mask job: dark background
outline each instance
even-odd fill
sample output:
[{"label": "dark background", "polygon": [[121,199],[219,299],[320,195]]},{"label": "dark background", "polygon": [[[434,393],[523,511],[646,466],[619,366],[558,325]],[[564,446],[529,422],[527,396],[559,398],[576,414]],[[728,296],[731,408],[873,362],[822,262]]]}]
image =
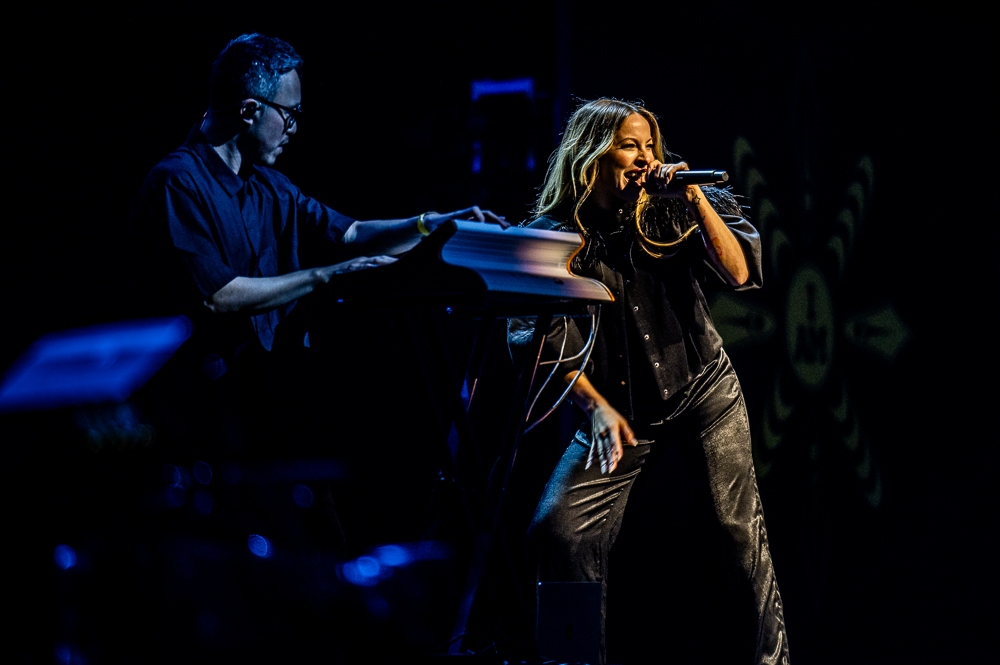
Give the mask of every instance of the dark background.
[{"label": "dark background", "polygon": [[[728,169],[770,251],[764,289],[741,298],[756,334],[726,341],[747,397],[773,556],[784,600],[792,656],[797,663],[971,663],[995,660],[996,578],[991,546],[996,436],[988,426],[997,366],[993,344],[997,232],[995,27],[964,6],[906,11],[884,3],[833,3],[790,10],[741,4],[702,11],[537,1],[523,6],[354,6],[350,16],[274,5],[236,18],[168,9],[64,15],[25,14],[7,51],[8,222],[1,251],[6,311],[0,367],[7,368],[39,335],[123,318],[128,309],[126,211],[146,172],[181,140],[206,107],[208,64],[229,38],[254,29],[289,40],[305,57],[301,129],[277,166],[305,191],[348,215],[368,220],[481,205],[518,222],[524,218],[565,118],[577,100],[607,95],[641,100],[659,116],[668,146],[695,167]],[[119,441],[96,425],[108,411],[73,410],[3,415],[13,567],[8,569],[18,628],[7,642],[15,662],[150,662],[174,653],[198,660],[283,653],[341,663],[446,649],[473,538],[462,525],[462,497],[439,482],[441,434],[418,398],[426,390],[413,359],[414,347],[391,314],[345,315],[337,339],[350,346],[328,378],[341,400],[330,416],[329,448],[298,473],[287,450],[257,469],[270,480],[233,482],[213,459],[215,511],[195,511],[194,458],[161,443]],[[608,649],[623,662],[698,662],[692,642],[713,637],[696,617],[713,617],[710,579],[668,468],[662,471],[660,519],[671,520],[670,538],[648,525],[649,511],[629,515],[614,556]],[[798,385],[792,361],[796,342],[785,334],[798,268],[809,264],[826,276],[834,322],[827,378],[817,386]],[[338,566],[383,544],[444,542],[446,554],[398,570],[393,582],[367,590],[344,582]],[[511,373],[504,351],[493,346],[488,366],[496,412],[481,415],[483,454],[490,459],[501,428]],[[510,502],[511,546],[553,451],[537,436]],[[535,95],[470,99],[471,81],[532,78]],[[900,332],[903,342],[886,352],[863,342],[858,321]],[[349,546],[337,555],[324,538],[335,522],[312,514],[336,504]],[[247,551],[246,535],[268,527],[279,554],[258,560]],[[296,483],[332,497],[303,510],[287,499]],[[172,509],[153,499],[177,480],[191,495]],[[72,546],[80,561],[68,571],[56,568],[52,553],[59,544]],[[460,361],[472,327],[444,323]],[[827,249],[834,238],[847,249],[838,267]],[[841,222],[844,209],[856,212],[853,234]],[[476,141],[481,145],[482,169],[471,169]],[[752,157],[736,158],[736,143],[752,146]],[[869,312],[892,312],[873,324]]]}]

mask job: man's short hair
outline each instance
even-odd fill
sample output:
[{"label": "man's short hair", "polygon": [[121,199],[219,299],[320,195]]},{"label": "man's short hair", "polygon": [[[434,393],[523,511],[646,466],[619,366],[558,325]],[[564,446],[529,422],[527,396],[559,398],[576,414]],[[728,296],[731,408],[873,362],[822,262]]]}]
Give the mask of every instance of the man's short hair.
[{"label": "man's short hair", "polygon": [[222,111],[228,108],[236,108],[242,100],[252,97],[270,100],[277,94],[280,77],[288,72],[301,69],[303,60],[290,44],[280,39],[269,37],[256,33],[242,35],[230,41],[217,56],[212,66],[210,82],[210,108],[214,111]]}]

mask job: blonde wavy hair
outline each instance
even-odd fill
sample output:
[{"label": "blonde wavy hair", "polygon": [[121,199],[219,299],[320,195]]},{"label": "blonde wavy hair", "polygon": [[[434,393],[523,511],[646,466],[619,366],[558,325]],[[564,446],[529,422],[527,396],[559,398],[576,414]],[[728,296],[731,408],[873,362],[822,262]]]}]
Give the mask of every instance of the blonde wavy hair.
[{"label": "blonde wavy hair", "polygon": [[[639,103],[628,102],[610,98],[600,98],[582,104],[571,114],[559,145],[549,158],[545,179],[532,212],[532,218],[545,215],[569,201],[573,201],[573,219],[581,231],[585,231],[578,214],[581,207],[592,192],[599,173],[599,158],[609,151],[619,129],[630,115],[639,114],[649,123],[653,145],[653,152],[656,159],[665,161],[661,135],[656,117]],[[647,198],[643,191],[639,203],[639,213]]]}]

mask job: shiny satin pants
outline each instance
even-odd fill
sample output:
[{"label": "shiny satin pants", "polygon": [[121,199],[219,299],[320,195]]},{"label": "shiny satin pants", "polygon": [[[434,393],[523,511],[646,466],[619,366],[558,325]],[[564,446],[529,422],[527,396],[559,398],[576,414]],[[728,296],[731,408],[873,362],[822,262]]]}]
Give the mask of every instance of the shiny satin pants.
[{"label": "shiny satin pants", "polygon": [[[629,494],[649,455],[659,445],[675,444],[685,448],[704,469],[714,513],[727,545],[728,561],[737,568],[737,578],[755,604],[757,621],[755,658],[745,662],[788,665],[788,649],[782,606],[769,551],[764,521],[754,471],[747,414],[740,385],[725,351],[677,400],[671,400],[672,411],[658,424],[632,426],[640,442],[636,447],[625,446],[623,459],[612,474],[601,474],[598,464],[585,468],[590,442],[589,430],[578,431],[548,481],[529,529],[529,552],[536,569],[537,582],[601,582],[601,664],[605,663],[606,582],[610,548],[618,535]],[[669,523],[662,526],[665,536],[670,537]]]}]

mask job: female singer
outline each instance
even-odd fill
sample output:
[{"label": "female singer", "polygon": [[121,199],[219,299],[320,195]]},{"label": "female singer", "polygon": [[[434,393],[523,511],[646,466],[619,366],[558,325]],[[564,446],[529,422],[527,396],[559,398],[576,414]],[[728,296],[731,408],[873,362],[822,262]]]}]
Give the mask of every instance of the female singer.
[{"label": "female singer", "polygon": [[[757,620],[755,663],[788,663],[788,650],[781,601],[772,565],[753,465],[747,413],[740,384],[712,321],[702,284],[741,291],[761,286],[761,245],[758,233],[742,215],[736,199],[724,188],[680,184],[677,174],[689,169],[686,163],[666,157],[656,117],[640,105],[606,98],[585,103],[572,114],[558,148],[553,152],[529,227],[580,232],[586,243],[572,264],[575,273],[601,280],[616,298],[600,310],[595,342],[586,366],[581,368],[581,354],[588,331],[585,319],[555,319],[546,340],[545,358],[558,366],[556,375],[585,420],[549,478],[529,529],[529,544],[538,582],[601,582],[601,663],[605,662],[604,625],[609,551],[618,533],[631,488],[645,464],[665,446],[674,445],[693,465],[727,545],[728,559],[736,570]],[[528,342],[534,327],[531,319],[511,319],[508,338],[513,348]],[[665,574],[652,559],[638,562],[653,574]]]}]

